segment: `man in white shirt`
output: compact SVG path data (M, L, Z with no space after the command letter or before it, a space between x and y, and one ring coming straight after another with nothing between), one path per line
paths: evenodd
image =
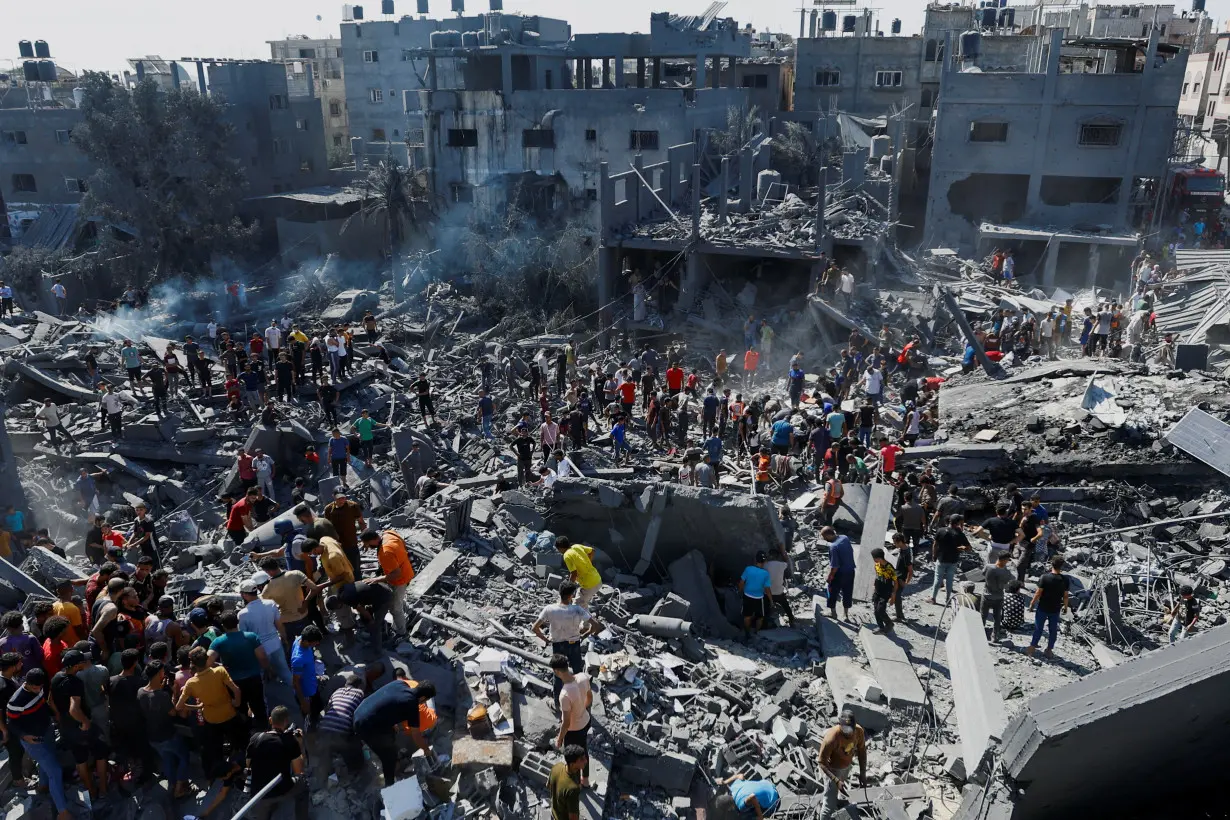
M544 459L549 456L556 447L559 439L559 425L552 420L550 412L544 413L544 421L539 427L541 445Z
M261 449L254 449L254 457L251 464L256 471L258 485L266 496L271 499L275 499L273 480L275 466L272 458Z
M1006 284L1011 286L1014 282L1015 262L1013 251L1008 251L1003 263L1003 278Z
M216 350L217 348L217 336L218 326L216 322L211 318L210 322L207 325L207 331L210 345Z
M840 279L840 291L844 303L847 309L852 305L855 286L853 274L843 268Z
M883 373L878 369L873 366L868 368L864 375L864 389L868 398L872 400L874 404L878 405L882 403L883 381Z
M75 439L69 431L63 427L58 414L58 409L52 400L48 399L40 409L35 413L35 417L41 420L53 446L59 452L59 434L63 434L70 443L75 443Z
M585 608L572 602L580 588L575 581L565 580L559 587L560 603L545 606L532 628L537 637L552 647L552 654L562 654L569 659L571 670L582 671L584 666L581 642L584 638L600 631L602 627ZM557 700L562 683L557 677L554 681L554 695ZM548 632L544 634L544 626Z
M106 416L113 437L119 439L122 435L122 413L124 405L123 399L117 394L111 391L110 386L103 385L104 392L100 399L103 412Z
M65 287L61 282L57 281L51 286L51 291L57 302L59 314L62 317L67 311L67 292Z
M278 355L280 351L283 334L276 321L271 319L269 327L265 330L264 335L269 362L269 366L273 367L277 360Z
M1055 341L1053 336L1054 328L1054 323L1053 314L1047 313L1041 320L1038 325L1038 333L1042 350L1046 353L1048 360L1056 360L1057 356L1055 348Z
M275 675L285 685L292 685L292 677L284 650L286 635L277 603L259 597L262 587L270 581L267 573L259 572L252 578L241 582L238 590L245 604L238 614L240 630L257 634Z
M2 281L0 281L0 319L4 318L7 313L10 317L14 316L13 300L14 296L12 287L7 285Z

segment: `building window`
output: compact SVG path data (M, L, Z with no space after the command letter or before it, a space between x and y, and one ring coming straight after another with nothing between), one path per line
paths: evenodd
M296 129L305 132L309 130L309 121L305 118L296 119Z
M1201 82L1197 82L1193 84L1192 93L1198 95L1200 91Z
M477 147L478 141L476 129L448 129L447 140L447 146L460 148L469 147Z
M553 129L524 129L522 142L523 148L528 148L553 149L555 146L555 137Z
M588 201L597 201L598 197L598 193L596 188L586 188L586 197Z
M1119 145L1121 136L1122 125L1116 124L1081 124L1078 143L1082 146L1111 147Z
M971 121L969 131L969 142L1006 142L1008 134L1008 123L1002 122L985 122Z
M7 131L3 133L3 142L6 146L19 145L24 145L28 144L27 135L25 131Z
M938 40L934 39L928 39L925 44L924 60L927 62L935 62L942 59L942 46Z
M271 110L281 110L286 108L286 98L282 95L276 94L274 95L270 95L269 100L269 106Z
M1206 112L1206 116L1212 117L1215 113L1216 107L1216 100L1209 100Z
M272 143L273 155L286 154L290 153L290 143L289 139L283 138L275 138Z
M383 90L379 88L369 88L369 102L374 103L383 103L384 94Z
M37 192L37 186L34 176L30 174L12 174L12 187L15 192Z
M65 183L66 191L71 194L82 194L86 192L86 184L84 180L77 178L65 178Z
M329 112L331 117L342 117L342 109L340 101L332 101L329 105Z
M323 71L325 78L333 80L340 80L342 77L342 68L338 63L331 61L323 63Z
M378 51L372 50L363 51L363 61L366 63L375 63L379 61Z
M921 94L920 106L923 108L934 108L938 96L938 92L936 89L926 87L922 89Z
M651 131L639 130L632 130L630 133L630 149L635 150L657 150L659 146L659 132L655 130Z
M382 142L387 141L386 132L384 128L372 128L371 140L374 142Z
M300 59L316 59L316 49L312 48L302 48L298 50L298 55Z
M826 69L817 71L816 76L815 85L823 87L835 87L841 85L841 75L839 71Z
M752 74L742 76L742 88L768 88L768 74Z
M343 147L343 134L334 134L332 137L332 143L334 147Z
M55 132L56 143L65 145L71 143L71 131L66 129L60 129Z
M464 183L451 183L450 188L451 200L455 203L469 203L473 201L473 187Z
M408 129L405 140L406 144L410 146L425 146L425 134L424 129L419 129Z
M309 158L307 159L300 159L300 173L309 173L313 171L313 161Z
M596 141L597 134L596 129L586 129L585 134L585 140L592 142Z
M1189 87L1190 83L1184 83L1182 92L1182 96L1187 96L1189 89Z
M875 87L882 88L898 87L902 86L902 72L895 70L887 70L885 71L877 71L875 77Z

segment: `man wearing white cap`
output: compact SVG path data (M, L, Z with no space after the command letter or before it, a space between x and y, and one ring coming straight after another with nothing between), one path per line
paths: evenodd
M256 633L267 656L273 671L281 683L290 686L292 679L285 651L286 635L277 604L273 601L260 598L259 593L271 578L266 572L261 571L239 584L238 591L245 604L238 614L240 630Z

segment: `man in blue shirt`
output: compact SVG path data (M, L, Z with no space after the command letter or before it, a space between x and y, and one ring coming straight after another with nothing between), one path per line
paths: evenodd
M775 785L769 780L744 780L739 773L720 782L729 787L729 793L721 795L715 802L714 806L719 817L728 817L736 815L748 818L754 817L760 819L773 812L780 804L780 795Z
M298 703L306 721L313 727L318 720L323 706L319 692L317 675L315 649L323 639L323 635L318 626L310 625L305 627L299 637L295 639L291 652L290 663L293 685Z
M626 438L626 431L624 422L622 415L611 428L611 436L614 446L615 462L618 467L623 461L630 461L631 449L628 444Z
M268 656L262 646L260 638L255 632L240 632L238 613L231 611L224 614L220 621L223 631L222 635L213 639L209 646L210 662L222 664L242 694L238 708L241 718L246 719L250 710L252 718L252 728L258 731L265 731L268 727L268 712L264 698L263 671L270 669Z
M478 404L478 412L479 420L484 438L490 439L493 437L492 430L492 422L495 410L494 402L485 389L481 389Z
M703 401L702 412L702 437L710 437L714 432L717 425L718 411L721 401L717 396L713 387L709 387L706 395Z
M788 455L793 445L794 431L792 423L787 419L781 419L774 422L772 426L772 452L777 455Z
M713 434L704 442L703 446L710 459L710 465L714 468L715 477L719 476L722 461L723 451L723 444L722 439L718 434Z
M766 604L772 604L770 573L763 566L768 557L764 551L757 551L754 564L745 568L738 585L743 597L742 611L744 618L745 637L750 637L751 633L760 629L766 615Z
M339 428L333 428L328 443L327 453L332 475L339 477L344 485L346 481L347 471L350 455L348 439L342 436Z
M264 404L263 395L265 384L265 379L261 374L253 372L251 364L245 364L243 372L238 376L244 387L245 400L252 410L259 412Z
M837 619L836 608L840 597L844 611L844 620L849 620L849 609L852 602L855 574L855 562L852 544L846 535L838 535L833 527L827 526L821 532L821 538L829 546L830 568L828 575L828 603L832 619Z

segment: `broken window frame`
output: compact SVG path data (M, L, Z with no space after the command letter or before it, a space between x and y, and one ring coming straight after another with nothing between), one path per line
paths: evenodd
M556 147L555 142L555 133L553 129L538 128L522 129L522 147L530 149L547 149L552 150Z
M65 184L66 192L70 194L85 194L87 189L85 179L70 177L65 177Z
M968 142L984 144L1001 144L1008 142L1009 128L1009 123L1005 121L981 121L971 120L969 126L967 137Z
M12 190L16 193L38 193L36 177L32 174L24 173L14 173L11 177L11 184Z
M659 132L656 130L642 130L634 129L630 131L630 150L643 151L659 149Z
M457 148L475 148L478 144L478 136L477 129L473 128L451 128L447 130L446 143L446 147Z
M363 57L363 62L370 64L379 62L379 50L364 50L362 55Z
M754 89L759 88L768 88L768 73L757 73L753 74L746 74L742 76L741 87Z
M1078 134L1078 146L1089 148L1115 148L1120 145L1122 136L1123 124L1115 122L1086 122L1080 124ZM1112 141L1104 139L1091 139L1090 135L1096 134L1096 130L1103 130L1114 135Z
M384 92L382 88L369 88L368 93L369 103L374 104L379 104L383 103L384 96Z
M463 182L450 183L450 198L453 203L473 203L473 186Z
M373 127L371 134L371 142L387 142L387 135L385 129Z
M903 71L894 69L888 69L886 70L878 70L875 72L874 83L874 88L900 88L903 84ZM883 78L887 78L890 82L882 82Z
M827 88L840 87L841 83L841 71L836 69L829 69L817 69L815 77L815 85L818 87L825 87Z

